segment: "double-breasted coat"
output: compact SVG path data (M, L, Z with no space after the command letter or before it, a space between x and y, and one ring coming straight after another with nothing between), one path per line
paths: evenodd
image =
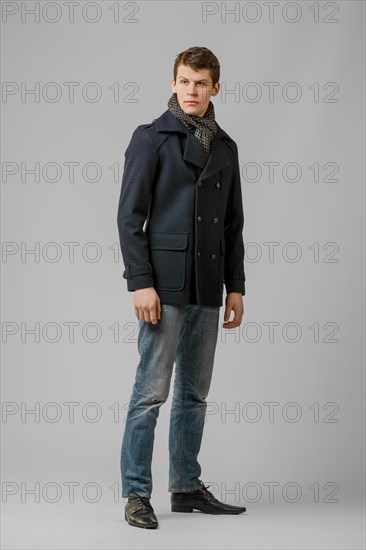
M220 126L212 141L208 158L201 142L168 110L151 123L138 126L134 132L125 153L125 161L118 208L117 221L122 255L125 268L123 274L129 291L147 287L154 287L163 304L187 304L194 303L205 306L223 306L223 284L228 292L245 293L244 248L242 232L244 220L237 145Z

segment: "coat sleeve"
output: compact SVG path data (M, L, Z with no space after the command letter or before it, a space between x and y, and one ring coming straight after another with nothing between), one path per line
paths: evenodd
M127 287L128 291L154 286L152 267L149 258L149 251L147 237L143 229L148 213L153 185L158 164L158 153L146 126L142 125L137 127L125 152L125 161L121 185L121 189L118 208L117 221L122 256L125 269L122 276L127 280Z
M244 223L244 218L242 197L238 151L236 143L232 141L234 159L233 170L233 178L229 195L224 227L225 237L225 247L226 251L225 260L225 273L224 277L226 292L240 292L245 295L245 279L244 261L245 249L242 235Z

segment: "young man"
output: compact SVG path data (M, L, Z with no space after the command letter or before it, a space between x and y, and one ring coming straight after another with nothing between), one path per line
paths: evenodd
M128 290L134 292L134 310L139 322L138 348L140 357L128 410L121 453L122 497L129 497L125 509L125 518L132 527L157 528L158 522L150 502L152 487L151 466L155 428L160 407L168 398L174 361L176 365L169 435L169 491L171 495L171 510L175 512L191 512L194 508L210 514L240 514L247 508L220 503L200 480L201 469L197 459L201 443L218 333L219 310L222 305L223 283L227 289L223 327L231 329L239 326L242 320L245 289L243 226L244 222L237 145L215 121L214 107L210 99L219 93L220 65L215 55L206 47L193 47L180 53L175 60L172 84L173 93L168 102L168 109L152 123L137 126L126 152L117 219Z

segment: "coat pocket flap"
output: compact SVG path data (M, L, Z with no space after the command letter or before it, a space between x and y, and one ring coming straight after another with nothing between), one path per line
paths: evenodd
M188 233L149 233L148 236L150 249L175 250L186 250L188 243Z

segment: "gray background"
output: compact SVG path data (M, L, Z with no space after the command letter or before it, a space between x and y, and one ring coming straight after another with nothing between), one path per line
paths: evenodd
M2 21L2 80L15 92L3 97L2 258L2 409L3 548L364 548L363 512L364 498L364 94L364 1L278 3L271 22L267 3L229 2L81 2L71 23L65 2L40 3L40 19L21 15L21 2L2 3L15 12ZM221 500L246 503L248 513L234 518L169 513L167 436L170 400L160 411L153 462L154 487L152 500L161 528L153 533L131 528L123 520L124 499L120 498L119 454L125 415L137 363L137 324L133 309L133 295L127 291L119 249L116 215L125 150L135 127L160 115L167 107L174 56L191 45L204 45L212 49L221 62L221 93L213 99L218 123L236 140L239 149L245 219L247 293L242 326L236 332L220 330L201 455L202 478ZM28 169L40 162L40 177L22 173L22 162ZM40 86L39 97L21 95L21 83L29 89ZM70 101L66 82L77 82L74 101ZM89 82L98 83L101 99L92 102L94 92ZM292 102L294 87L285 86L295 81L302 97ZM254 88L244 88L251 81L263 95L252 102ZM79 162L72 180L65 163ZM272 102L267 82L278 82ZM278 163L272 179L265 163ZM113 22L112 7L119 5L119 21ZM39 250L35 255L21 253L22 247ZM57 83L60 99L52 101L56 88L46 84ZM74 403L74 420L70 420L68 403ZM73 262L70 258L70 242L76 243ZM69 483L76 483L74 498L70 498ZM313 176L316 162L319 166L319 181ZM237 88L240 97L223 92ZM118 82L119 102L112 94ZM69 323L77 323L72 339ZM26 9L34 9L34 2L25 2ZM296 9L301 11L298 21L293 21ZM297 163L298 181L293 167L286 164ZM203 22L205 9L213 12ZM39 416L24 411L38 409ZM25 332L36 327L36 336ZM269 243L276 243L271 257ZM318 82L319 99L313 94ZM224 12L236 8L236 16ZM318 7L319 21L313 21Z

